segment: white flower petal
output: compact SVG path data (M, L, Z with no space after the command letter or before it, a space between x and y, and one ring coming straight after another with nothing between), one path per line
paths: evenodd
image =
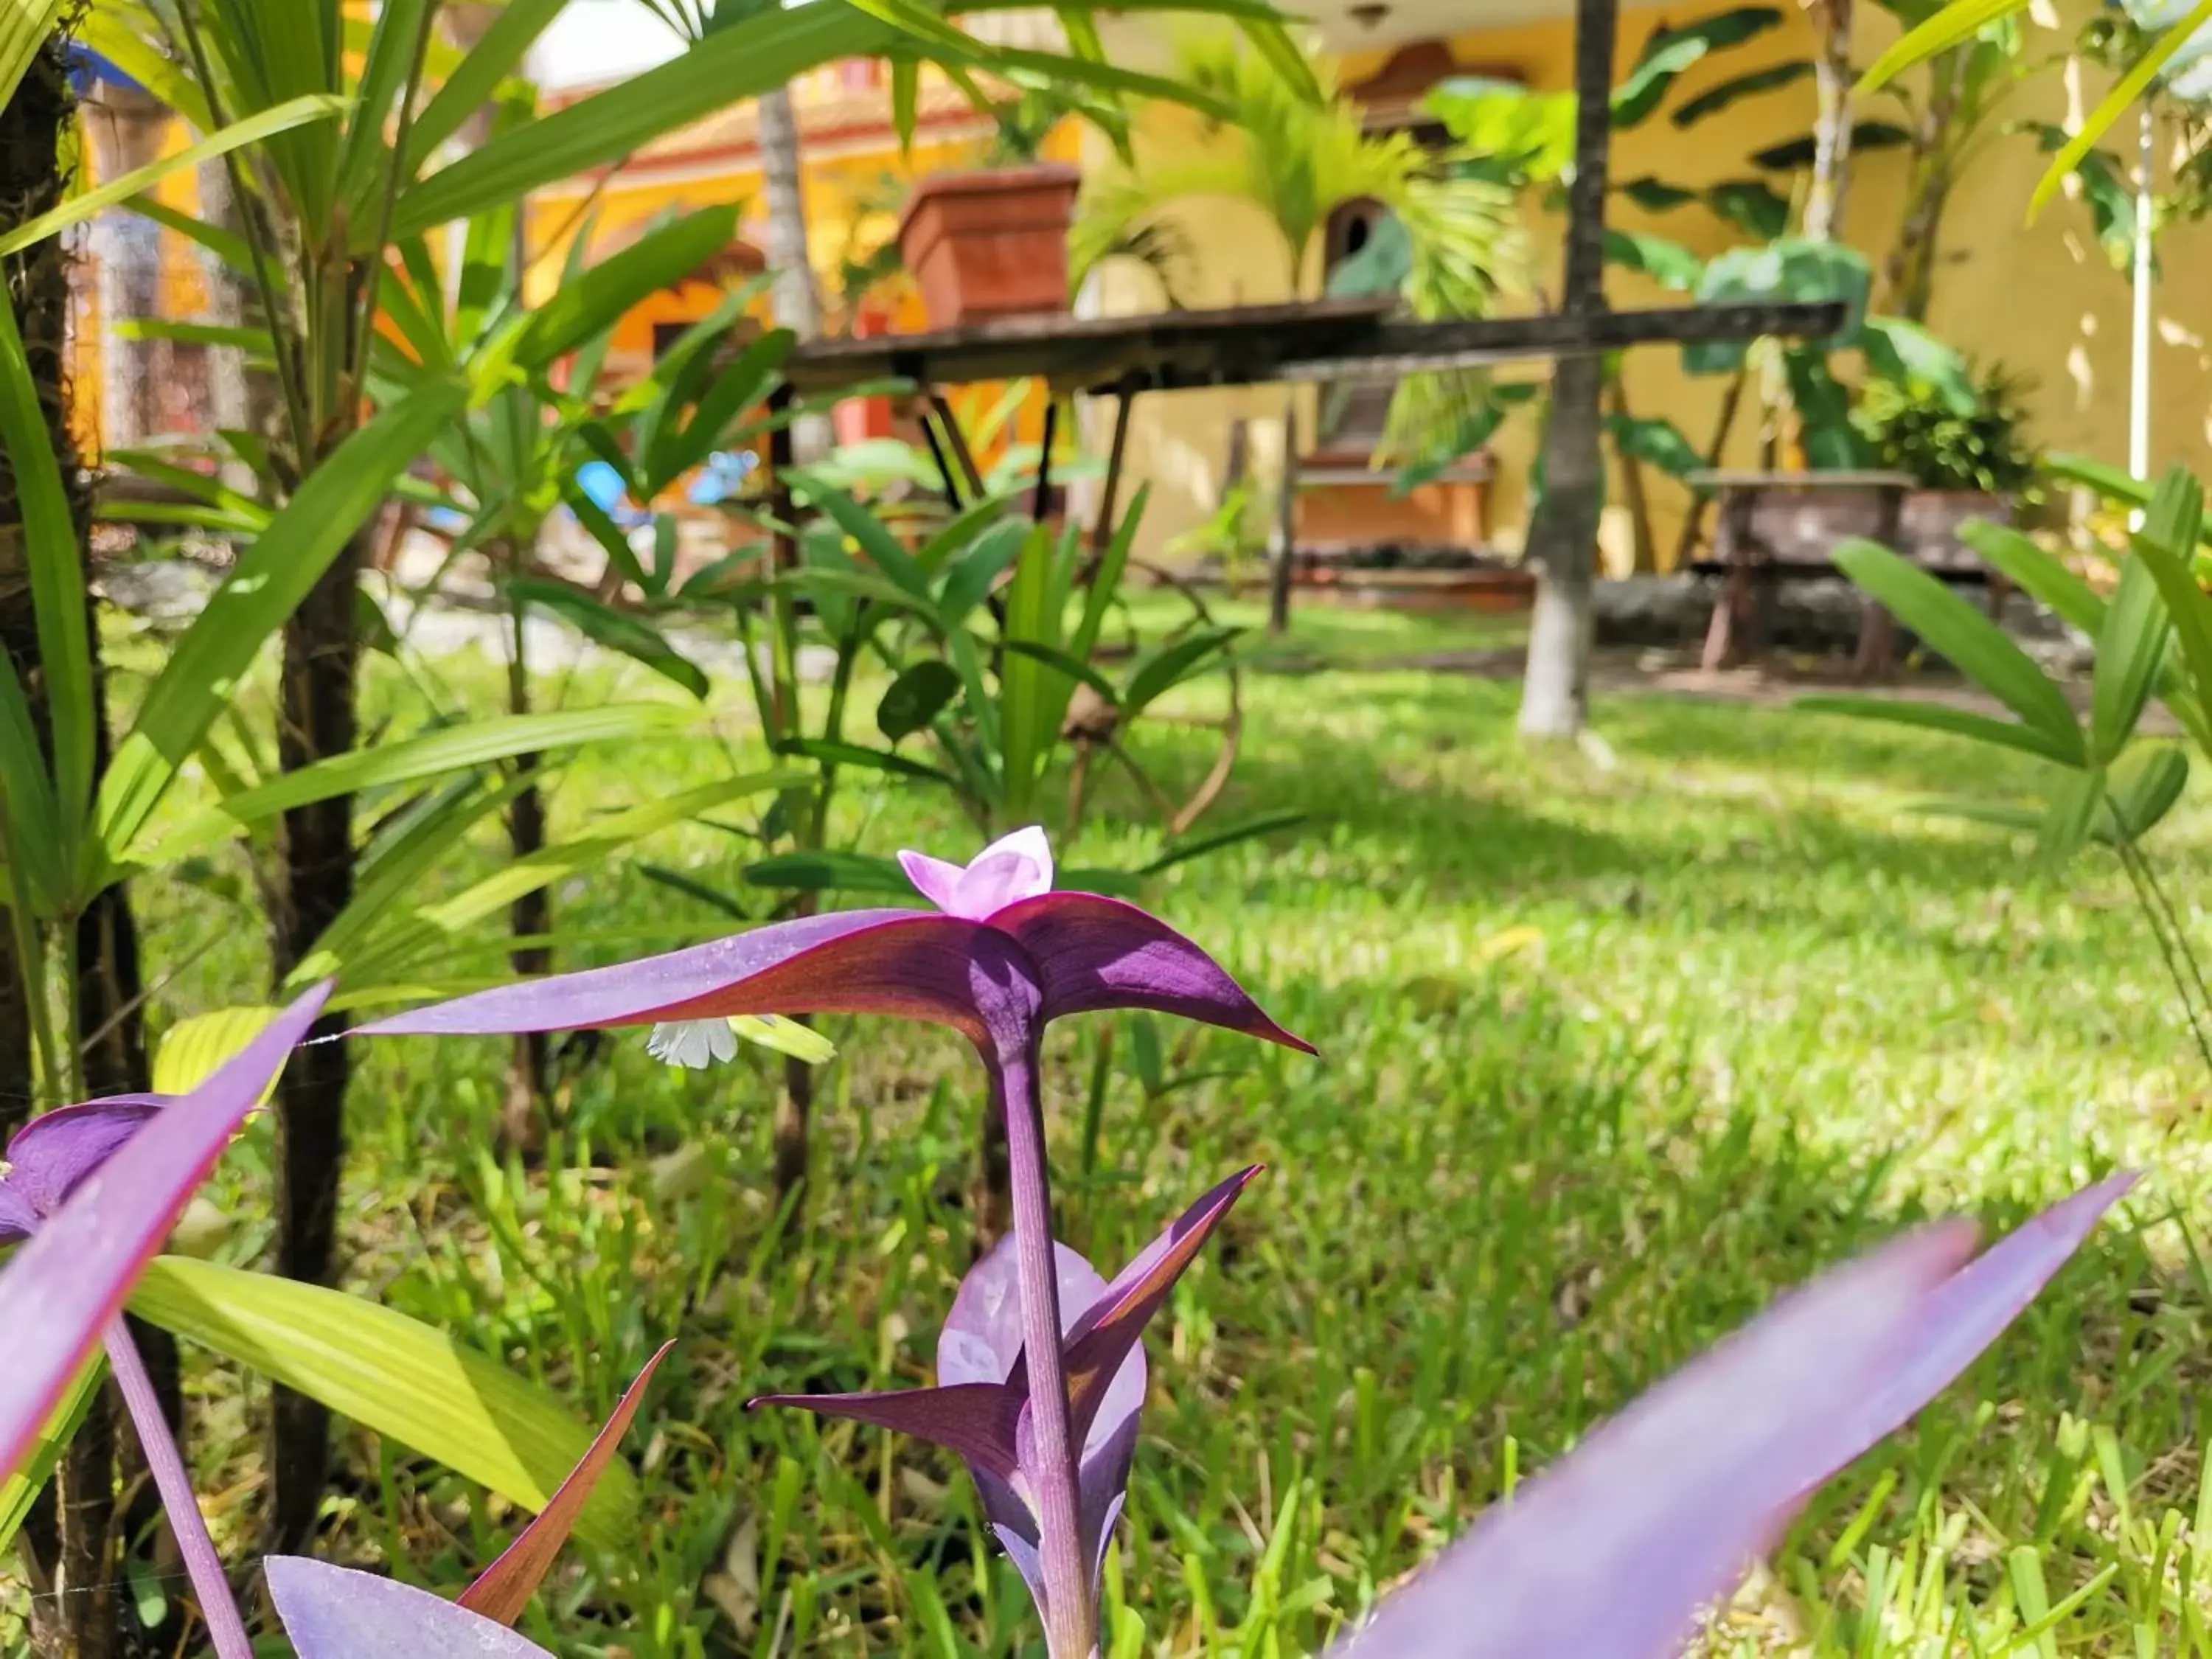
M666 1063L693 1069L702 1069L716 1060L726 1060L735 1054L736 1041L726 1018L658 1023L647 1037L647 1053Z

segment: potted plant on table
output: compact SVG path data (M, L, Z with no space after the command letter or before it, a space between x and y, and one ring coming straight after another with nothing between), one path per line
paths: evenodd
M1863 389L1851 422L1880 466L1911 476L1914 483L1903 499L1898 529L1898 550L1926 568L1979 570L1980 558L1960 538L1960 527L1977 519L2011 524L2017 508L2034 501L2037 458L2027 438L2026 383L1997 367L1975 378L1976 407L1961 413L1941 390L1921 380L1871 380Z
M1079 168L1042 160L1042 148L1057 124L1070 112L1065 101L1030 90L993 107L996 135L979 168L932 174L917 183L901 218L896 238L900 261L919 285L932 327L949 327L1002 317L1063 311L1068 304L1067 235L1080 183Z

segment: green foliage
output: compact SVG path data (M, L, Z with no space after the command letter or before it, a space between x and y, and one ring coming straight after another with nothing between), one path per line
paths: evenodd
M2119 865L2092 855L2046 883L1989 831L1911 813L1933 791L2009 799L2041 763L1924 732L1618 688L1602 703L1615 766L1522 754L1511 736L1513 684L1407 665L1513 647L1514 620L1312 606L1296 613L1285 672L1247 673L1249 754L1223 818L1293 810L1328 818L1328 832L1258 841L1152 878L1146 902L1198 939L1331 1057L1328 1067L1131 1017L1073 1021L1054 1039L1054 1150L1067 1231L1091 1255L1121 1261L1177 1208L1192 1167L1231 1167L1264 1132L1269 1170L1238 1211L1237 1258L1206 1263L1179 1289L1105 1596L1152 1635L1224 1650L1237 1631L1307 1654L1435 1546L1402 1522L1409 1492L1433 1492L1454 1527L1784 1286L1933 1212L1967 1212L1993 1231L2112 1162L2134 1162L2172 1137L2140 1107L2196 1088L2157 967L2131 929ZM975 1097L958 1044L894 1022L831 1021L844 1058L817 1086L836 1196L779 1227L766 1187L776 1057L747 1054L708 1087L611 1036L538 1166L493 1157L506 1045L388 1040L369 1047L342 1224L379 1299L540 1379L579 1422L599 1414L663 1335L682 1337L629 1453L641 1504L618 1549L572 1554L525 1634L649 1659L771 1649L941 1659L916 1586L931 1584L963 1650L1012 1659L1034 1640L1018 1586L965 1533L980 1522L951 1457L899 1455L887 1513L875 1506L886 1440L742 1409L759 1389L897 1386L923 1374L970 1236ZM2202 1482L2174 1449L2193 1445L2203 1295L2168 1212L2203 1208L2205 1174L2176 1159L2130 1226L2110 1227L1990 1358L1818 1499L1727 1623L1755 1646L1784 1605L1807 1659L2036 1652L2005 1547L2035 1553L2061 1659L2092 1659L2125 1620L2161 1619L2165 1653L2197 1601L2176 1589ZM411 1563L414 1582L450 1594L497 1552L521 1516L398 1443L349 1436L333 1548ZM680 791L726 763L713 746L675 737L586 753L555 805L561 832L629 798L640 769ZM599 878L568 908L610 961L645 930L742 926L630 868ZM976 835L944 791L865 783L842 801L838 829L874 848L972 846ZM186 1344L198 1468L211 1493L254 1469L255 1435L228 1366ZM1120 791L1064 853L1070 865L1140 866L1159 850ZM653 858L711 877L750 843L697 821L656 841ZM1132 735L1146 765L1182 779L1209 763L1202 735L1161 721ZM209 1194L251 1234L266 1132L252 1132ZM195 968L179 1000L259 966L241 928ZM1474 1343L1438 1284L1527 1321L1496 1343ZM182 902L149 918L159 960L199 942L207 917ZM579 673L579 699L620 698L649 680L623 662L597 657ZM2185 857L2212 825L2193 790L2156 834ZM1078 1180L1088 1082L1104 1050L1096 1166ZM500 695L496 664L463 660L453 690L471 706ZM371 699L410 709L398 670L379 662ZM1218 1410L1199 1379L1233 1379L1239 1409ZM889 675L872 668L854 696L865 715ZM1330 1428L1285 1450L1285 1421Z
M1779 25L1784 15L1778 8L1744 5L1679 27L1662 26L1648 37L1635 66L1612 94L1612 121L1616 131L1633 128L1655 113L1680 75L1715 51L1738 46Z
M331 1406L356 1422L462 1473L530 1510L540 1509L590 1443L592 1434L544 1390L422 1322L356 1296L216 1264L168 1255L153 1262L131 1298L131 1310L143 1319ZM636 1488L626 1466L617 1464L595 1488L578 1525L599 1548L616 1548L629 1536L635 1521Z
M2062 864L2094 840L2115 848L2140 896L2143 923L2167 965L2207 1067L2212 1070L2212 1006L2192 944L2138 844L2179 800L2191 760L2182 749L2142 744L2138 733L2144 710L2155 697L2176 717L2200 761L2212 745L2212 599L2197 580L2190 559L2205 519L2202 490L2178 467L2162 478L2119 562L2117 586L2103 600L2025 538L1987 526L1969 539L2002 570L2094 638L2095 663L2086 728L2061 690L1997 628L1961 597L1889 551L1864 542L1846 543L1834 556L1847 574L2017 718L2010 722L1936 704L1883 699L1815 700L1831 711L1940 729L1984 744L2026 750L2047 763L2039 799L2032 807L1965 803L1969 816L2033 831L2043 859Z
M1358 276L1364 291L1395 294L1410 314L1425 319L1484 315L1518 270L1525 252L1511 194L1481 157L1462 143L1433 153L1406 133L1371 134L1351 101L1334 94L1318 105L1302 95L1275 64L1219 33L1179 36L1173 76L1219 103L1231 119L1206 126L1200 142L1147 155L1141 164L1087 179L1070 240L1071 271L1075 281L1137 231L1214 200L1235 200L1255 206L1279 234L1286 292L1301 293L1313 252L1332 212L1346 204L1372 199L1398 222L1390 243L1402 256L1378 252ZM1481 394L1479 378L1457 372L1418 374L1403 378L1386 428L1386 441L1396 452L1416 452Z
M1911 474L1923 489L1978 491L2025 501L2033 498L2039 458L2028 437L2024 382L1999 368L1985 372L1970 389L1971 399L1962 412L1954 391L1905 374L1868 380L1850 417L1879 466Z

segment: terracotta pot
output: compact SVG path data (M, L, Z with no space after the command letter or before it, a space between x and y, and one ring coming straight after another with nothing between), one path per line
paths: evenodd
M1066 240L1080 179L1077 168L1055 163L933 175L918 183L901 219L896 236L902 260L921 289L931 327L944 328L1007 316L1063 312L1068 306Z
M846 446L893 434L893 417L890 401L887 397L878 396L845 399L833 405L832 423L837 444ZM891 331L889 316L878 307L863 305L854 319L852 332L855 337L876 337Z

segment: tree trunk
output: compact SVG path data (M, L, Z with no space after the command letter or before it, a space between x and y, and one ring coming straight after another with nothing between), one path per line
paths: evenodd
M335 1279L338 1200L345 1143L343 1116L351 1052L342 1042L300 1048L284 1070L276 1097L279 1141L276 1268L285 1278L325 1285ZM355 608L358 574L375 538L373 522L356 533L284 626L278 740L279 765L286 775L351 750L356 743L358 650ZM280 981L304 960L353 896L352 798L341 796L285 812L282 827L281 902L276 921L275 969ZM319 1403L280 1387L273 1391L270 1456L270 1553L297 1553L312 1534L324 1489L328 1455L328 1410ZM332 1035L344 1028L344 1017L325 1018L313 1034Z
M1884 263L1881 307L1886 313L1923 323L1929 311L1940 253L1941 222L1954 181L1955 143L1973 43L1941 56L1931 65L1930 94L1920 109L1911 138L1907 201L1898 238Z
M78 1659L95 1659L117 1650L123 1623L118 1543L149 1532L159 1505L137 1506L124 1528L114 1524L118 1403L109 1395L95 1405L66 1455L54 1489L25 1527L23 1547L31 1578L56 1594L57 1616L33 1616L40 1649ZM147 1084L136 929L125 890L118 885L101 893L75 923L79 976L61 992L74 1000L84 1092L94 1096L143 1091ZM85 557L91 502L68 417L66 351L70 292L68 258L62 242L50 240L4 263L4 281L70 503L77 556ZM0 118L0 227L19 223L62 200L61 148L75 113L58 44L40 53ZM0 456L0 638L26 690L42 744L51 731L25 541L13 477ZM0 980L0 1127L13 1127L38 1091L29 1035L29 1002L45 964L16 961L10 940ZM104 770L111 754L96 616L88 580L83 604L92 651L95 771ZM180 1415L175 1344L165 1337L150 1344L148 1358L160 1401L173 1425ZM179 1630L167 1632L169 1649L182 1637Z
M1530 523L1527 555L1538 575L1519 720L1523 736L1569 739L1580 734L1587 716L1589 665L1592 638L1595 547L1603 489L1600 405L1605 372L1601 356L1583 353L1560 358L1554 366L1544 452L1545 491ZM1611 123L1609 105L1619 0L1578 0L1576 40L1577 117L1575 173L1571 185L1561 308L1570 317L1590 317L1604 310L1604 235Z
M1813 9L1820 40L1815 60L1817 107L1814 170L1803 217L1803 234L1808 240L1822 242L1836 240L1840 234L1849 173L1851 131L1850 94L1854 75L1850 63L1853 0L1815 0Z
M75 116L65 65L58 48L36 55L16 93L0 109L0 229L13 228L60 204L67 191L61 168L61 140ZM48 239L0 262L0 272L27 351L31 375L67 483L77 472L66 403L70 290L69 256L61 239ZM11 659L45 741L45 699L28 562L13 469L4 451L0 451L0 644ZM28 988L39 965L17 961L10 929L0 972L0 1139L27 1119L38 1087Z
M771 298L775 321L803 340L817 337L822 331L822 308L811 258L809 228L805 206L800 138L789 88L784 87L761 94L758 100L760 155L766 216L764 259L774 277ZM796 420L793 426L793 455L801 466L817 463L833 447L833 436L827 416L809 414Z
M157 316L160 309L161 228L150 220L117 207L96 216L92 233L102 358L100 424L104 446L112 447L138 443L163 428L160 377L154 370L154 342L124 337L119 323ZM100 179L109 179L157 160L168 118L161 105L147 93L104 82L84 123Z
M544 1146L549 1045L544 1032L518 1033L510 1060L502 1112L501 1137L507 1149L532 1155ZM516 757L515 769L526 781L508 808L508 828L512 856L519 862L544 849L545 823L543 797L536 780L540 763L535 753ZM518 600L511 608L512 638L508 669L508 708L515 715L527 714L532 709L524 609ZM550 892L542 886L517 898L510 908L511 933L519 938L545 936L552 928ZM552 953L542 945L517 947L510 955L510 965L519 977L537 977L550 971ZM497 567L520 574L521 556L517 545L494 550Z
M18 1540L33 1589L33 1633L40 1652L52 1659L105 1659L113 1650L118 1611L110 1544L114 1490L112 1420L104 1407L94 1407ZM0 228L11 228L57 206L65 196L59 141L74 117L64 60L58 45L40 52L0 115ZM0 270L25 344L31 374L67 484L79 477L66 412L69 265L64 244L52 238L0 263ZM0 639L24 688L43 746L49 730L25 535L13 469L0 453ZM0 1129L18 1127L40 1091L29 1013L44 963L20 960L10 929L0 999Z
M818 337L823 324L820 301L811 260L799 130L789 88L785 86L761 94L758 100L760 155L767 220L763 255L775 279L771 296L776 322L803 340ZM787 1056L783 1064L784 1086L773 1125L773 1175L779 1202L788 1205L794 1218L803 1200L808 1167L814 1078L809 1066ZM788 458L800 466L818 460L829 453L834 440L827 420L818 415L795 418L789 433ZM799 915L811 911L811 896L802 900ZM817 825L817 844L824 813L809 814Z
M1296 556L1295 534L1297 478L1297 394L1294 391L1286 397L1281 423L1283 452L1279 468L1275 523L1270 530L1268 632L1278 636L1288 634L1292 582Z

